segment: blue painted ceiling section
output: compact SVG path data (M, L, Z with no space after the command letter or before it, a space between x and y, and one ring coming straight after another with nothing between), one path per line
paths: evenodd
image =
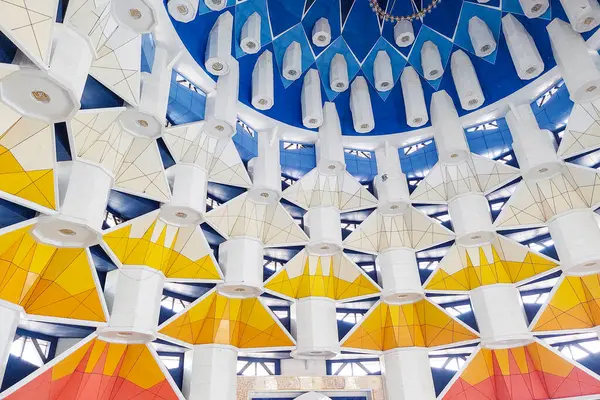
M411 65L421 73L420 52L422 44L427 40L433 40L439 48L447 72L437 81L427 81L421 78L427 103L435 90L446 90L453 98L460 115L467 114L460 106L450 71L449 59L452 52L462 48L468 53L475 67L486 98L486 106L513 93L528 83L519 79L513 66L501 28L501 18L509 12L514 14L533 37L543 59L546 71L555 66L546 26L554 17L567 20L559 0L551 0L551 10L543 17L530 20L523 15L517 0L492 1L484 5L471 0L455 0L442 2L421 21L413 22L416 38L415 43L407 48L397 48L393 35L393 24L389 22L381 23L370 8L368 0L316 0L306 2L302 0L247 0L224 9L234 14L235 24L232 54L240 61L240 100L251 107L251 92L252 72L259 54L247 55L238 48L241 28L248 15L256 11L262 16L262 51L271 50L275 57L275 106L263 114L296 127L302 127L300 97L303 79L288 82L280 73L283 55L288 44L295 40L301 43L303 52L302 69L316 68L321 72L323 101L335 101L342 123L344 134L354 134L349 104L349 91L338 94L329 89L328 79L330 59L337 53L342 53L347 60L350 76L364 76L368 79L376 124L373 135L412 130L406 123L401 87L398 83L390 92L377 92L373 86L373 62L376 51L386 49L393 62L394 79L398 79L405 65ZM208 35L220 12L205 12L188 24L172 21L183 41L200 66L204 66L205 53ZM476 15L486 22L496 37L498 49L484 60L474 55L468 32L468 20ZM328 18L332 31L332 43L323 49L313 45L310 39L314 22L321 17ZM393 15L407 15L413 12L410 0L387 2ZM587 38L594 32L588 32L583 36Z

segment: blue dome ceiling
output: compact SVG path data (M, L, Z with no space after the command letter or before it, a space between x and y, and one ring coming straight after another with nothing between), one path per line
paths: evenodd
M266 50L273 51L275 74L275 105L269 110L260 112L283 123L302 128L301 95L303 80L289 81L281 73L284 53L290 43L297 40L302 46L302 72L315 67L321 75L323 101L335 101L340 116L344 135L357 135L353 127L350 106L350 89L338 94L329 88L329 66L334 54L342 53L347 61L350 80L363 75L369 83L370 96L375 118L375 128L370 134L388 134L408 131L414 129L407 125L399 77L406 66L413 66L420 75L426 101L429 105L432 92L445 89L452 97L460 116L470 113L461 108L450 70L449 58L454 51L461 49L467 52L474 66L485 96L484 107L504 98L531 82L519 79L513 65L501 27L501 18L509 12L518 18L535 41L545 65L545 73L556 65L545 26L555 17L568 21L559 0L551 0L550 9L539 18L529 19L524 15L518 0L491 0L483 5L474 0L444 0L421 20L414 20L413 25L416 39L411 46L403 48L396 46L394 38L394 22L382 21L372 10L368 0L246 0L242 1L228 0L228 7L219 12L210 11L201 0L199 14L194 21L186 24L172 21L182 40L199 65L203 68L208 34L220 13L228 11L234 15L234 28L232 54L240 62L240 101L251 107L252 71L259 56ZM468 22L474 15L483 20L491 30L498 45L496 51L482 59L475 55L468 32ZM423 80L420 51L427 40L433 41L438 47L445 70L444 76L434 81ZM374 88L373 64L378 50L386 50L392 62L395 85L391 91L381 93ZM261 15L261 50L256 54L246 54L239 45L242 27L248 17L255 12ZM410 0L378 0L380 5L394 15L408 15L421 8L430 4L432 0L422 0L418 7ZM313 25L322 17L328 18L331 28L331 43L325 47L316 47L311 40ZM584 34L584 38L589 38L595 30Z

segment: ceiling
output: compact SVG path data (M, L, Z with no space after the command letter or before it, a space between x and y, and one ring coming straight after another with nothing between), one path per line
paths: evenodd
M369 83L370 97L375 119L375 129L368 134L377 135L409 131L404 110L404 102L399 78L405 66L412 66L422 75L420 51L424 42L431 40L438 46L445 69L444 75L436 81L421 80L427 105L434 91L445 90L452 96L460 116L469 113L460 107L449 64L450 55L461 48L468 54L474 66L485 96L485 106L495 103L525 86L529 81L523 81L517 76L501 28L501 18L508 13L513 14L524 26L535 41L548 72L555 65L546 26L554 18L567 19L559 0L551 0L551 7L542 17L531 19L524 16L518 0L493 0L481 5L475 0L447 0L440 3L422 20L413 22L416 39L410 47L399 48L394 42L394 23L380 20L371 9L368 0L251 0L239 1L229 0L227 8L220 12L210 11L201 0L199 14L191 23L182 23L172 20L176 30L189 51L203 69L208 34L221 12L231 12L234 17L232 54L240 62L240 101L251 107L252 72L259 55L268 50L274 54L274 67L275 105L269 110L260 112L283 123L302 128L301 95L303 78L289 82L281 73L283 56L288 45L295 40L302 46L302 72L314 67L320 72L322 87L322 101L335 101L345 135L359 135L354 131L349 102L350 90L340 93L333 92L329 86L329 65L334 55L341 52L347 61L350 78L364 76ZM496 51L485 58L475 57L468 33L468 22L475 15L488 24L498 44ZM261 50L256 54L246 54L239 45L241 30L248 16L255 12L261 15ZM373 67L375 56L379 50L385 50L392 61L393 76L396 83L391 91L379 92L374 88ZM314 45L310 39L315 22L322 17L328 18L331 28L332 38L329 46L321 48ZM379 4L394 15L408 15L415 11L412 0L379 0ZM419 7L430 5L431 0L423 0ZM587 40L593 31L583 35Z

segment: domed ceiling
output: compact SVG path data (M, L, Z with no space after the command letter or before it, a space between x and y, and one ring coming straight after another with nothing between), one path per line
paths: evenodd
M207 39L211 29L221 13L229 12L234 16L232 54L240 63L240 101L251 107L252 73L259 56L266 50L273 52L274 66L274 104L271 109L259 112L284 123L302 128L301 95L304 75L310 69L317 69L321 78L322 100L335 102L341 119L344 135L355 135L350 107L350 89L340 93L333 91L330 84L330 64L335 54L342 54L346 61L350 81L362 76L367 79L376 127L368 134L376 135L403 132L413 129L407 123L400 77L404 69L411 66L418 72L428 106L434 91L445 90L452 96L460 116L473 112L462 109L454 84L450 64L451 55L458 50L464 51L472 61L486 100L477 109L493 104L520 89L533 81L520 79L514 67L502 29L502 18L511 13L521 23L534 40L544 63L544 73L556 66L546 28L551 19L558 18L568 21L559 0L552 0L547 11L535 19L525 16L519 0L490 0L483 4L473 0L445 0L432 4L433 0L248 0L242 1L229 0L224 10L212 11L200 0L198 15L191 23L173 22L178 34L198 64L204 68ZM498 45L492 53L484 57L477 57L469 33L469 23L475 16L486 24ZM404 48L397 45L394 30L397 21L383 19L374 12L372 1L390 15L401 17L424 13L413 20L414 42ZM444 71L437 80L425 80L420 58L423 44L432 41L439 50ZM242 28L250 15L257 13L261 17L260 50L254 54L247 54L240 46ZM374 69L375 58L380 51L386 51L392 63L393 86L390 91L375 90ZM302 76L293 81L284 78L282 71L284 55L289 44L299 42L302 52ZM317 21L326 17L331 30L331 41L322 47L313 44L313 30ZM595 29L582 35L587 39L594 33Z

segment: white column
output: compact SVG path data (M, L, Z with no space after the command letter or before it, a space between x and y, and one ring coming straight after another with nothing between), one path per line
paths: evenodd
M476 16L474 16L469 20L468 29L469 34L475 53L479 57L485 57L493 53L497 47L496 41L491 31L488 26L483 20Z
M274 204L280 201L281 195L281 175L280 152L280 142L277 136L277 128L269 131L260 131L258 134L258 156L250 160L248 169L253 182L251 189L248 193L248 197L256 203L265 204Z
M420 278L415 251L409 248L390 248L390 249L380 252L376 259L376 267L380 271L383 288L382 295L382 300L389 304L398 304L413 303L424 298L425 296Z
M109 327L98 329L100 336L110 340L125 343L149 343L155 339L159 317L163 290L166 279L162 272L145 266L124 266L107 274L107 280L105 286L105 296L110 315Z
M511 110L506 114L506 119L513 138L513 149L517 158L522 173L525 178L534 180L545 179L561 171L563 163L559 160L554 147L554 141L550 131L540 129L534 114L529 104L525 104L518 106L511 106Z
M561 0L561 4L566 13L571 25L576 32L587 32L597 27L600 23L600 6L597 0Z
M335 104L330 102L326 102L323 107L323 124L319 127L318 139L316 148L317 162L317 166L319 173L327 175L332 175L340 173L345 170L345 165L344 150L342 144L342 138L340 122Z
M323 111L321 93L321 83L318 70L314 69L309 69L305 75L301 94L302 116L303 125L308 128L313 129L320 127L323 122Z
M493 239L495 232L491 217L491 213L487 198L481 193L475 192L471 192L454 197L449 203L449 211L456 236L456 243L467 246L476 246L488 243Z
M195 19L198 13L199 0L168 0L167 7L170 15L177 21L185 23L189 23Z
M327 375L326 360L320 360L316 359L310 360L305 360L289 358L289 359L281 359L281 376L298 377L322 377Z
M40 70L31 63L24 54L18 53L13 63L20 64L21 68L3 79L1 96L2 100L26 116L50 122L58 122L65 121L73 117L80 107L80 102L94 54L90 44L85 38L63 24L55 24L53 34L52 51L48 71Z
M573 101L578 102L590 102L600 97L600 72L596 63L599 57L597 53L591 52L581 35L573 30L569 24L556 18L546 27L551 41L554 57Z
M252 79L252 97L251 102L253 107L259 110L267 110L273 107L275 99L274 96L274 82L273 55L269 50L265 50L259 57L253 70Z
M349 79L347 67L347 63L344 56L340 52L333 57L333 58L330 64L330 82L329 82L331 90L338 92L343 92L348 89L349 85Z
M302 49L300 43L294 40L288 47L285 52L283 62L283 67L282 72L285 78L292 81L299 79L302 71Z
M474 67L468 55L463 50L456 50L451 57L451 70L453 79L461 105L464 110L473 110L482 106L485 102L485 98Z
M157 43L155 50L154 60L152 68L152 73L146 73L142 74L140 103L137 108L130 107L119 116L119 121L126 130L136 136L154 139L160 136L166 123L166 118L171 80L172 67L174 62L178 56L173 57L162 43Z
M428 353L427 349L417 348L407 348L405 349L396 349L391 351L385 352L381 358L382 370L382 375L384 379L386 392L386 398L390 400L436 400L435 390Z
M230 138L236 133L237 115L237 107L239 91L239 62L230 56L228 63L229 72L225 75L218 78L216 86L216 90L208 94L206 102L204 131L210 135L217 138Z
M367 133L371 131L375 128L375 123L368 85L366 80L363 76L357 76L354 80L351 85L350 107L355 131L359 133Z
M318 207L313 207L308 210L304 216L304 221L305 231L310 238L307 247L308 251L312 254L324 256L338 253L342 251L342 238L340 216L340 212L337 208L330 206L322 206Z
M236 400L237 380L237 359L238 355L237 350L229 346L215 345L196 345L192 350L187 352L185 356L184 366L183 393L186 399L191 400Z
M516 287L510 284L496 284L478 287L470 292L472 306L476 318L480 333L482 345L488 348L507 348L525 345L533 341L533 336L529 329L522 303L520 293Z
M540 75L544 69L544 64L540 54L532 38L521 23L511 14L507 14L502 20L502 29L508 45L509 52L518 75L523 80L530 80Z
M167 170L167 174L172 193L170 202L162 205L160 216L164 221L172 225L179 226L190 226L200 224L206 211L206 202L208 179L208 172L195 164L180 163L173 166Z
M340 349L337 326L336 309L336 305L334 300L328 298L316 297L300 298L292 307L292 314L296 317L292 324L292 332L296 338L297 344L296 350L292 351L292 357L300 359L327 359L332 358L340 353Z
M374 64L374 74L375 86L378 91L388 91L392 89L394 85L394 81L391 60L389 56L386 51L382 50L377 53Z
M423 72L425 79L430 80L435 80L439 78L443 75L444 71L439 50L437 46L434 42L430 41L426 41L423 45L421 49L421 60Z
M223 76L228 74L230 69L230 64L233 59L231 55L231 49L233 22L233 15L228 11L219 16L210 32L205 55L205 66L208 72L218 76Z
M242 29L240 41L240 46L245 53L250 54L256 54L261 48L261 15L255 12L249 16L243 26Z
M385 145L376 149L376 158L378 173L374 180L374 185L375 193L379 201L378 211L387 215L401 213L410 207L410 195L405 174L401 170L398 149L386 142Z
M600 272L600 229L597 216L591 209L577 209L562 213L548 221L548 227L559 257L561 262L561 267L566 274L573 275L586 275Z
M113 182L111 174L101 166L82 161L59 162L57 171L59 186L60 213L56 215L42 216L34 228L33 233L38 240L55 246L78 247L86 247L94 245L99 242L108 199Z
M419 75L411 66L404 68L401 78L401 84L404 102L407 124L412 127L419 127L425 125L429 120L428 114L423 91Z
M19 322L22 310L20 306L14 305L5 301L0 300L0 321L3 321L0 325L0 385L2 382L9 358L11 348Z
M432 123L435 130L434 136L440 160L446 163L453 164L465 161L470 155L470 150L467 143L462 126L452 100L445 90L433 93L431 104L431 113Z
M229 297L247 298L259 296L263 292L263 288L264 244L259 240L254 238L244 237L234 237L222 243L219 247L219 263L225 277L225 282L218 286L219 291Z

